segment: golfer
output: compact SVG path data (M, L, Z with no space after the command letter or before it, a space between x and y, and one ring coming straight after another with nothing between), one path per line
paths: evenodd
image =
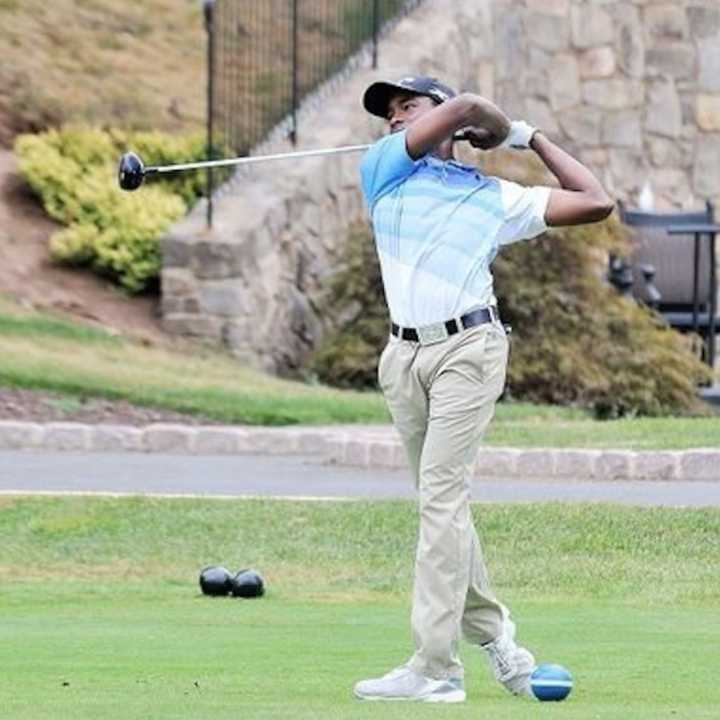
M482 438L504 386L509 344L497 310L490 267L498 251L510 243L539 235L548 227L601 221L612 212L613 203L589 170L524 121L513 122L495 105L477 94L458 94L434 78L413 76L394 82L375 82L364 92L364 109L387 120L390 133L369 147L361 162L362 189L373 227L391 323L390 337L378 363L379 383L407 454L419 496L419 531L415 563L411 621L414 654L403 664L379 678L358 682L353 690L359 699L464 702L463 666L457 653L460 635L486 651L497 680L514 694L531 696L529 678L536 664L531 652L515 643L515 627L506 608L492 593L469 506L471 470ZM474 147L487 150L500 146L533 150L557 179L561 189L526 187L482 173L453 159L453 136L462 131Z

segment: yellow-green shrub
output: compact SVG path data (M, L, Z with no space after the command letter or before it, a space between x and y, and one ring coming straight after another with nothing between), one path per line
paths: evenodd
M171 223L180 218L203 192L204 176L200 173L181 173L155 183L150 181L134 193L122 192L117 185L117 165L120 155L129 149L136 151L147 165L165 164L202 159L206 153L202 135L172 136L157 132L131 132L72 126L36 135L20 135L15 143L20 169L31 187L41 199L48 214L68 227L55 234L50 241L51 256L58 261L76 265L86 265L114 279L131 292L142 290L158 274L160 262L158 240Z

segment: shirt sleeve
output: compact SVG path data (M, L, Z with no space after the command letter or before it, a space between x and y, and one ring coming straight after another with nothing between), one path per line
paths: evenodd
M414 171L417 162L409 156L406 147L406 131L402 131L384 137L372 145L366 152L362 159L360 169L363 195L368 209L372 210L374 203L383 195L391 191Z
M499 245L507 245L520 240L533 238L546 230L547 226L545 219L551 188L539 186L525 187L516 183L500 179L500 188L504 214L504 222L498 236Z

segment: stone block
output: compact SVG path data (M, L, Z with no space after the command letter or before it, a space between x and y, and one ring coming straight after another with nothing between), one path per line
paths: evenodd
M0 421L0 449L14 449L33 448L39 446L41 442L43 434L43 426L35 423L10 421Z
M139 452L144 450L143 441L143 431L137 427L114 425L106 425L103 424L90 427L90 450L94 451L115 452L126 451Z
M673 168L661 168L653 172L653 180L657 191L675 203L691 195L689 179L687 173L681 169Z
M624 480L631 479L633 476L635 453L628 451L604 450L596 460L595 471L597 479L606 480Z
M650 451L636 453L634 465L633 479L662 480L674 480L678 478L680 466L680 453L676 452L664 451L654 452Z
M527 10L533 12L541 14L548 14L557 16L563 18L567 17L570 7L570 0L526 0L526 4Z
M409 466L409 462L406 450L400 441L395 445L393 462L395 467L400 468L406 468Z
M86 451L90 449L90 427L86 424L66 422L68 423L58 422L45 425L42 440L42 444L43 448L48 449L68 451Z
M562 449L555 451L555 476L563 478L577 479L581 480L586 479L593 479L595 476L595 465L602 451Z
M698 84L701 91L720 92L720 37L702 40L698 42L698 59L699 71Z
M559 115L561 129L567 134L567 136L580 146L595 146L600 144L601 134L602 117L601 113L588 109L585 105L577 108L567 110Z
M231 280L208 281L201 284L198 290L200 310L213 315L228 317L247 315L250 311L247 290L241 280L236 278Z
M474 471L475 475L481 477L515 477L517 459L521 452L520 450L503 448L482 447L477 456Z
M697 39L711 38L720 34L720 6L716 6L695 4L686 8L690 36Z
M299 445L298 450L301 454L325 454L327 451L327 446L331 436L320 431L307 430L297 431Z
M716 197L720 188L720 163L718 159L720 155L720 134L705 134L700 137L696 145L695 158L693 169L693 186L696 195L700 197Z
M605 144L618 147L628 147L638 149L642 149L643 145L643 136L640 112L633 110L629 110L610 113L606 114L603 122L602 141Z
M197 278L205 280L222 279L236 277L240 274L247 256L243 244L223 242L216 240L203 240L196 243L189 263Z
M622 13L616 16L615 46L618 66L625 74L632 78L643 78L645 74L645 31L638 10L623 4Z
M162 269L161 276L161 283L163 299L167 296L176 296L183 297L194 296L197 290L198 283L193 273L188 268L174 267L168 267Z
M712 132L713 131L720 131L720 94L716 95L699 94L697 98L697 112L696 117L698 126L704 131Z
M372 468L395 468L396 450L398 443L389 441L382 441L374 440L369 443L368 458L368 465Z
M685 8L677 4L662 3L657 5L649 5L646 9L644 14L646 30L651 36L665 38L683 39L687 36L689 31L687 18Z
M626 149L611 148L609 152L609 166L616 188L625 191L635 191L641 188L648 176L649 171L645 154Z
M148 452L169 453L188 453L193 451L195 435L195 430L190 426L160 423L147 425L143 430L143 446Z
M680 462L680 477L684 480L707 480L716 481L720 480L720 450L714 449L697 449L683 452Z
M628 80L617 78L610 79L588 80L582 82L582 96L586 103L592 106L610 110L620 110L643 105L644 101L644 85L636 80Z
M163 268L176 267L189 267L193 248L193 243L187 239L175 237L169 235L164 237L160 241L160 249Z
M580 155L581 161L591 169L597 170L599 168L603 168L607 166L609 161L609 154L607 150L603 148L591 148L582 151Z
M200 426L195 429L195 439L193 449L195 453L205 455L222 454L237 454L241 447L241 441L248 435L244 429L231 427Z
M547 449L530 449L526 450L522 450L516 460L515 477L522 478L549 478L554 476L555 470L555 452Z
M666 43L661 46L654 47L647 49L645 56L646 71L648 76L663 76L675 78L691 78L695 71L696 55L694 47L687 43Z
M527 103L527 120L533 125L542 129L543 132L550 136L557 136L559 132L559 128L555 116L547 102L533 98L528 98Z
M556 15L542 12L528 12L525 16L525 32L526 42L551 52L567 50L570 43L570 27L564 18Z
M223 321L219 318L187 313L169 313L163 317L162 324L165 330L170 333L175 334L208 339L219 341L222 337L223 333Z
M589 49L581 53L579 57L579 73L582 78L599 78L610 77L615 73L616 67L616 55L614 49L609 46L604 46Z
M582 49L604 45L614 41L614 24L611 16L604 8L593 5L584 5L574 4L571 10L572 43L576 47Z
M248 444L249 452L254 453L271 455L294 454L299 451L300 443L300 436L296 432L278 428L246 428L245 440Z
M345 463L350 466L367 467L369 462L369 443L364 440L350 440L346 443L345 454Z
M580 103L581 99L580 76L578 63L574 55L560 53L554 60L548 71L549 93L550 104L553 110L560 111L574 106Z
M645 120L645 131L673 138L680 137L682 130L682 110L679 96L674 82L670 78L649 84Z
M326 444L326 460L332 464L343 465L345 464L345 454L347 442L346 438L336 437L328 440Z
M653 165L658 166L672 166L677 167L682 166L685 159L679 143L675 140L652 136L648 136L646 139L648 151Z

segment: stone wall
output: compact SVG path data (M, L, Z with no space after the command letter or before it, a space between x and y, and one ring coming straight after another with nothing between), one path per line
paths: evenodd
M699 206L707 199L720 202L720 4L715 0L495 0L494 13L496 45L495 96L499 103L513 116L525 116L595 170L613 196L634 202L646 180L650 182L658 207Z
M366 116L359 103L364 88L375 79L400 77L410 71L438 75L459 88L492 97L511 117L528 119L589 165L615 197L634 203L645 182L650 180L658 206L696 206L707 198L720 202L720 3L716 0L456 0L426 0L412 14L398 23L381 46L381 71L372 73L363 62L342 82L331 84L300 112L301 149L367 143L382 132L382 123ZM337 264L350 223L365 220L359 191L358 154L262 164L237 176L217 197L213 231L206 230L202 204L163 238L162 307L164 325L170 331L226 345L241 361L276 373L297 370L319 340L334 310L323 305L324 281ZM293 149L278 135L256 150L256 154Z

